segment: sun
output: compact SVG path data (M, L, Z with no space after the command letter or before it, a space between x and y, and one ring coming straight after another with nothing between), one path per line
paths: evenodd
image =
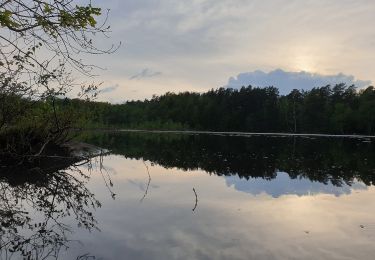
M316 72L318 68L317 67L316 60L314 56L310 54L298 54L300 55L296 55L293 61L293 69L297 71Z

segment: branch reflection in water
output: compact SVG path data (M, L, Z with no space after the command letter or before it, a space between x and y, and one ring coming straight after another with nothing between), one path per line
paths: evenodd
M195 188L193 188L193 190L195 197L195 204L193 210L192 208L193 213L196 209L198 204L198 198Z
M2 167L0 173L0 259L57 259L62 249L67 249L72 241L68 238L73 231L67 220L73 219L77 226L90 231L99 230L94 214L95 210L102 206L95 196L86 186L91 174L96 170L97 160L99 160L99 169L102 174L103 155L96 159L91 159L83 163L77 162L70 165L60 165L59 169L52 167L25 169ZM110 181L109 176L103 176L106 182Z
M140 202L144 202L143 201L146 197L147 196L151 181L151 176L149 170L149 168L145 162L145 161L142 160L143 164L145 165L148 176L148 180L144 195L143 196L140 201Z

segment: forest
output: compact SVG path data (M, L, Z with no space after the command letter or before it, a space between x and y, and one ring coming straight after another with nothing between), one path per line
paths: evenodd
M238 89L224 88L213 89L205 93L184 92L176 94L169 92L160 96L155 96L149 100L139 101L130 101L123 104L114 104L73 99L57 100L57 107L61 114L67 114L62 111L69 111L75 115L68 118L79 118L76 123L77 128L118 128L168 130L238 131L251 132L321 133L328 134L361 134L370 135L375 134L375 88L371 86L365 89L358 90L353 86L342 84L332 86L317 87L307 91L294 90L287 95L280 95L277 87L268 87L262 88L249 86Z

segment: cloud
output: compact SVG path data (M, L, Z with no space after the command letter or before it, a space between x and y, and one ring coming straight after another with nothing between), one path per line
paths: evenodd
M305 178L297 179L292 179L286 172L278 172L276 178L270 181L265 179L258 178L254 178L250 180L241 179L236 176L225 177L227 186L236 188L236 190L256 195L264 193L268 194L273 197L276 198L286 195L294 194L298 196L310 196L316 194L332 194L338 197L345 194L350 194L356 190L366 190L367 186L361 182L355 182L351 185L344 184L341 186L336 186L331 183L327 183L313 182Z
M161 75L162 73L157 71L153 71L147 68L145 68L139 73L134 75L129 78L131 80L138 80L146 78L149 78Z
M272 86L279 88L280 94L287 94L294 89L301 89L308 90L314 87L319 87L327 85L334 85L340 83L345 83L349 85L354 85L359 88L365 87L370 85L371 81L356 80L353 76L347 75L341 73L336 75L324 75L313 73L303 72L289 72L278 69L268 73L258 70L251 72L241 73L236 77L231 77L228 82L227 87L238 88L249 85L261 87Z
M161 94L168 91L175 92L187 90L201 92L224 85L228 82L228 78L239 73L261 69L267 72L281 67L286 71L308 71L332 76L340 72L362 79L371 79L374 83L375 57L375 31L373 27L373 18L375 10L375 0L354 1L350 0L308 0L304 1L292 0L274 0L270 1L258 0L204 0L182 1L160 0L142 0L134 1L110 0L108 1L94 1L104 9L110 8L109 23L111 30L110 39L96 40L100 47L106 49L108 44L122 42L121 48L113 55L93 55L87 63L100 65L108 70L99 71L101 81L106 82L108 86L118 82L122 87L111 94L105 95L106 100L112 97L116 99L151 98L153 94ZM145 83L137 73L146 68L151 68L155 71L163 71L163 76ZM129 89L138 89L138 94L131 93ZM132 80L128 79L132 75L136 76Z
M116 85L107 87L99 90L100 93L110 93L114 91L119 88L119 86L117 83Z

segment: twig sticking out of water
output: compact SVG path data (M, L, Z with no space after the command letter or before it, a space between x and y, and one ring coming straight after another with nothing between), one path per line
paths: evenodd
M111 195L112 199L115 199L116 194L112 191L113 184L109 173L107 169L104 166L104 157L105 153L101 150L99 157L99 169L106 186L109 191ZM106 176L105 177L103 171L104 170L106 174ZM108 182L107 180L108 178Z
M148 175L148 179L149 177L145 192L143 196L140 201L140 202L144 202L143 201L147 195L148 193L149 188L151 181L151 177L148 166L146 164L144 161L142 161L146 168Z
M193 188L193 190L195 197L195 205L193 209L192 208L192 212L193 210L194 212L197 207L198 202L198 198L195 188Z

